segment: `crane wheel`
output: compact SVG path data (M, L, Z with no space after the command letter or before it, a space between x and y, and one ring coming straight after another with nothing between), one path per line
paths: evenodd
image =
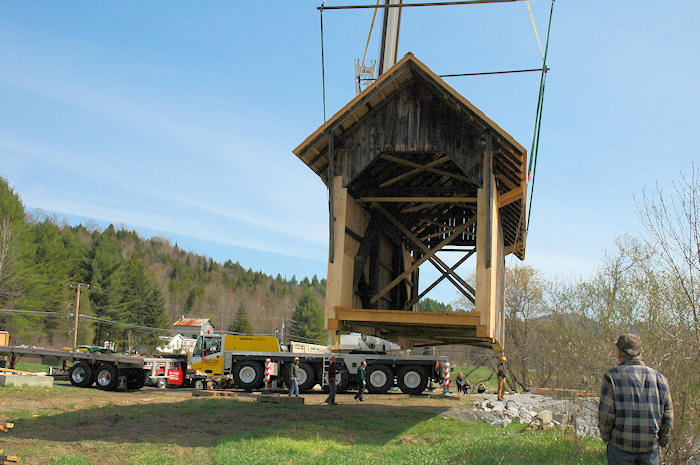
M403 393L415 395L421 394L427 386L428 382L428 376L426 371L423 367L415 365L411 365L400 368L397 375L397 379L399 387Z
M367 367L366 378L367 382L366 383L368 391L374 394L385 394L394 384L394 375L390 367L382 365L376 365Z
M305 362L299 362L299 377L298 384L300 392L307 392L311 390L317 383L316 378L313 367L309 364Z
M248 391L251 391L260 387L262 383L264 373L262 364L260 362L250 361L245 361L236 363L234 370L234 379L237 386Z
M346 391L350 383L350 375L346 370L341 372L337 373L335 378L336 382L336 392L339 393ZM322 390L326 393L330 392L329 384L325 384L327 385L322 386Z

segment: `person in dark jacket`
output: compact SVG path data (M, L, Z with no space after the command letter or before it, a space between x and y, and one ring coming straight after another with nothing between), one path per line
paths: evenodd
M498 364L497 369L497 377L498 381L497 394L497 400L503 401L504 397L506 388L506 366L507 358L504 356L502 356Z
M456 378L455 377L455 382L457 389L457 393L461 394L463 391L463 386L464 380L462 372L459 372Z
M625 334L620 336L616 342L618 365L607 371L603 378L602 383L598 416L598 425L601 438L607 445L607 458L609 464L632 464L659 465L659 447L667 447L673 420L673 409L671 395L666 378L659 372L646 366L640 358L641 350L641 339L637 335Z
M299 376L299 358L295 357L292 364L290 368L290 380L289 392L288 394L290 398L293 395L299 396L298 378Z
M472 388L471 384L470 383L466 377L464 380L464 382L462 387L464 395L465 394L469 394L469 393Z
M358 393L354 397L355 400L363 401L363 397L365 384L365 369L367 364L366 361L363 361L358 368L357 375Z
M336 357L331 355L327 375L328 373L329 394L327 398L324 402L330 405L337 405L335 401L336 391L336 373L337 375Z

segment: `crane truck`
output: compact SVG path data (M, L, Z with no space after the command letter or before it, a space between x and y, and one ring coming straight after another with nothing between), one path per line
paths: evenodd
M308 392L318 385L327 390L327 369L331 355L335 355L338 368L336 379L337 391L341 392L355 386L355 375L362 361L367 361L366 376L368 391L372 393L385 393L396 385L403 393L416 395L423 392L431 381L441 382L442 378L441 366L448 361L446 357L411 355L393 355L380 352L351 353L307 352L282 351L277 338L270 336L244 336L213 333L199 336L194 347L191 362L192 369L206 376L211 383L218 387L236 387L251 391L264 388L265 365L269 358L271 381L280 386L289 384L290 368L295 357L300 358L298 383L300 392ZM201 379L194 382L196 387L203 387Z

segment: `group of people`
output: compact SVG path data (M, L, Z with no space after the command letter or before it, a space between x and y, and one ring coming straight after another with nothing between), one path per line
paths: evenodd
M336 381L336 377L338 370L335 356L331 356L327 370L329 391L329 395L323 402L329 405L337 405L335 399L337 391ZM292 395L299 396L298 377L299 379L299 358L295 357L292 365L290 369L290 383L288 395L291 397ZM364 401L365 379L366 368L367 364L366 361L362 361L357 371L357 381L358 391L354 398L356 401Z

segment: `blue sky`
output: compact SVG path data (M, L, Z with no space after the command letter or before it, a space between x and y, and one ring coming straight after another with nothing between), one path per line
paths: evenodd
M308 1L252 2L113 2L7 1L0 3L0 172L19 193L27 207L64 217L71 223L123 224L147 236L164 235L182 247L223 261L229 258L271 274L325 276L327 253L327 194L321 181L290 152L322 123L319 3ZM698 159L700 144L694 133L700 121L699 1L558 1L555 7L535 195L526 262L552 276L584 276L592 272L620 234L641 232L633 197L657 181L666 185ZM405 9L402 18L399 57L409 50L439 74L539 67L541 59L525 3ZM535 73L493 77L451 78L447 81L523 144L530 147L539 78ZM372 15L371 9L324 13L327 101L329 117L354 96L353 60L362 55ZM545 35L550 1L531 0L540 35ZM446 302L455 298L455 290L445 285L430 295ZM376 29L368 56L376 59L378 46ZM327 5L371 2L332 0Z

